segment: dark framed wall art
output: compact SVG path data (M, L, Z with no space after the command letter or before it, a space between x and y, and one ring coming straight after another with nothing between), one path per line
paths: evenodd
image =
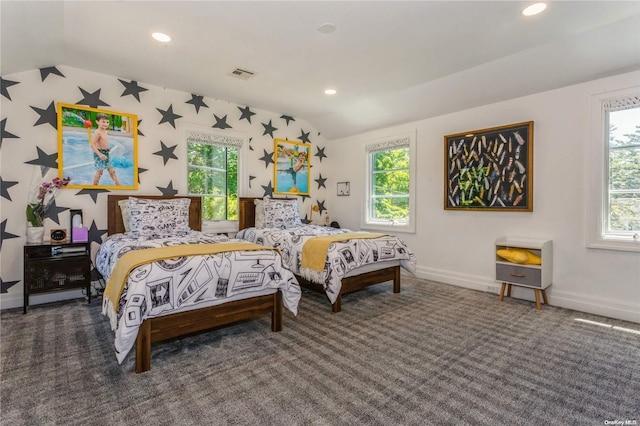
M529 121L485 129L470 131L444 136L444 209L449 210L515 211L524 212L533 211L533 121Z
M58 131L58 173L60 178L65 177L71 178L68 188L79 188L138 189L137 116L133 114L105 110L70 104L58 103L57 111Z

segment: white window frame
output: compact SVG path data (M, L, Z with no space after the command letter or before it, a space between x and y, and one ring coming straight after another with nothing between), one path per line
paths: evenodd
M188 189L188 163L187 148L189 139L199 139L208 143L221 143L219 145L238 146L238 175L237 180L239 196L247 191L246 166L248 155L248 136L243 133L233 131L217 129L213 129L209 127L193 124L181 124L179 128L181 152L182 154L181 186L187 193ZM216 233L231 233L239 231L238 221L203 221L202 226L203 232Z
M416 131L413 131L392 136L381 138L366 144L364 147L366 160L365 175L364 207L361 222L361 228L372 230L393 232L416 233L416 218L415 209L416 201L415 197L416 189L416 179L417 175L416 166ZM398 148L409 147L409 162L409 221L380 220L371 218L372 167L371 155L376 152Z
M615 100L640 95L640 85L629 88L591 95L589 105L589 136L590 146L586 172L587 176L587 202L586 211L587 217L586 246L590 248L640 252L640 235L606 234L608 211L608 182L609 142L608 138L609 132L605 106Z

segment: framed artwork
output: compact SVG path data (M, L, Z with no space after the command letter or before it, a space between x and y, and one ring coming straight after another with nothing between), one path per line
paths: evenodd
M299 195L310 195L310 174L311 144L300 142L281 139L275 139L274 142L274 180L275 184L274 193L278 194Z
M519 123L444 136L444 209L449 210L515 211L528 212L533 211L533 121Z
M338 182L337 185L337 195L340 196L349 196L350 194L350 182Z
M76 105L59 103L57 108L58 140L58 174L60 178L67 177L71 178L68 188L91 188L124 189L129 190L138 188L137 127L137 116L133 114L105 110Z

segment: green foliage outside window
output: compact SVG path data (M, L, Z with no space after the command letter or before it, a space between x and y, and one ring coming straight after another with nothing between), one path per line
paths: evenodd
M238 220L238 152L236 148L218 145L189 142L187 155L188 169L188 194L202 196L202 213L203 221L228 221Z
M372 219L387 220L409 220L409 190L410 186L409 161L409 147L394 149L372 153L372 192L371 196L372 204Z
M614 138L615 127L610 128L609 161L609 217L608 230L612 232L635 232L640 231L640 125L636 125L634 134L624 134L622 138Z

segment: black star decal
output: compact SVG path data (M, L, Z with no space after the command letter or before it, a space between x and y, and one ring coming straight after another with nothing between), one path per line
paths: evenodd
M141 119L137 121L137 132L139 136L145 136L140 130L140 125L143 120Z
M179 190L174 189L172 181L170 181L168 186L163 188L163 187L156 186L157 189L161 191L163 196L173 196L177 194Z
M273 189L271 181L269 181L269 183L267 186L261 185L264 190L264 194L263 197L272 197L273 195Z
M325 148L316 147L317 149L317 151L315 155L317 157L320 159L320 163L322 160L322 158L327 158L327 157L324 152L324 150Z
M6 138L17 138L19 137L7 131L6 130L6 124L7 118L0 120L0 127L1 131L0 136L0 148L2 145L2 141Z
M137 101L140 102L140 92L149 90L138 85L137 81L133 80L131 82L127 82L121 79L118 79L125 88L124 92L121 94L121 98L127 95L133 95Z
M324 201L317 201L317 203L319 210L319 215L321 216L323 212L323 211L327 210L324 205Z
M19 183L18 181L7 181L3 180L0 176L0 196L10 201L12 201L12 200L8 191L9 188Z
M107 231L107 229L98 229L96 224L93 220L89 229L89 241L91 242L95 242L98 244L102 244L102 235L104 235Z
M39 165L41 169L42 176L44 177L47 172L50 168L58 168L57 160L58 154L57 152L52 154L46 154L43 150L36 146L38 154L38 158L24 163L26 164Z
M8 293L8 289L10 288L17 283L21 281L17 280L19 281L8 281L6 282L1 279L3 278L0 278L0 293Z
M172 103L167 110L162 110L159 108L155 108L162 114L162 118L159 124L161 124L167 122L171 124L171 125L174 129L176 128L175 124L175 120L181 118L182 116L173 113Z
M237 108L241 111L241 116L239 120L246 119L247 119L250 124L251 122L251 117L257 113L252 112L248 106L247 106L244 108L242 108L238 106Z
M304 204L304 201L308 198L310 198L310 196L306 194L301 194L298 196L302 197L302 200Z
M311 222L308 218L308 216L309 215L305 214L305 217L301 219L301 222L304 224L309 224Z
M60 225L59 218L59 214L64 211L69 210L69 208L62 207L58 207L55 199L53 199L51 205L47 211L45 215L45 217L50 219L54 221L56 224Z
M153 154L158 155L163 157L164 165L166 165L169 160L172 159L178 159L176 155L174 153L175 148L176 150L177 145L171 146L173 147L167 147L161 140L161 150L153 153Z
M272 120L270 120L268 124L262 123L261 123L265 129L263 135L269 134L272 139L274 137L273 134L274 131L278 130L278 129L272 126Z
M320 189L322 187L326 188L325 183L325 181L328 179L322 177L321 173L320 172L319 178L314 181L318 183L318 189Z
M48 123L55 129L57 129L57 115L55 105L53 100L50 105L46 109L42 109L35 107L31 106L32 109L40 115L40 117L34 125L35 126Z
M19 84L19 82L8 80L5 79L0 77L1 92L2 96L6 97L7 99L11 100L11 98L7 89L12 86L18 84Z
M249 147L250 151L254 151L253 147L251 145L252 139L254 138L250 137L249 140Z
M99 89L92 93L86 91L80 87L78 87L84 98L79 101L75 103L78 105L86 105L93 108L97 108L100 106L111 106L100 99L100 95L101 89Z
M199 113L200 106L201 107L209 108L208 107L208 106L203 100L203 96L195 95L196 94L191 94L191 100L185 102L188 104L193 104L197 113Z
M287 115L282 115L280 118L284 119L286 122L287 126L288 126L290 121L294 121L296 120L292 117Z
M7 219L5 219L0 225L0 250L1 250L3 242L7 239L17 238L20 236L13 234L9 233L5 231Z
M82 189L74 195L90 195L95 205L96 203L97 205L97 199L99 194L101 193L110 192L109 190L103 189L88 189L84 188L86 189Z
M57 75L62 77L66 77L54 66L49 67L41 68L40 67L41 81L43 81L51 74Z
M144 172L148 171L148 169L140 168L139 166L138 171L138 183L140 183L140 174Z
M273 153L267 153L267 151L263 149L264 154L263 157L259 158L260 160L265 162L265 168L268 168L269 164L271 163L275 164L273 158Z
M310 132L305 133L301 128L301 134L298 138L299 140L303 142L310 143L309 136Z
M227 115L221 118L214 114L214 119L215 117L216 123L211 127L215 128L224 129L231 128L233 127L226 122L227 116Z
M251 188L251 184L252 180L256 178L256 176L254 176L250 175L249 178L249 188Z

